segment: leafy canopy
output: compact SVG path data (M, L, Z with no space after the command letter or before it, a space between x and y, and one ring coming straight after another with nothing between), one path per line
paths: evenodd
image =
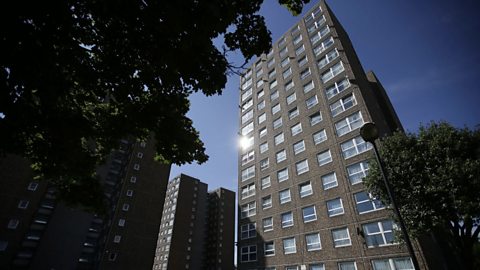
M478 240L480 219L480 130L458 129L445 122L439 122L420 127L418 134L398 132L381 140L380 147L380 155L384 164L396 200L410 234L417 236L430 232L443 231L450 235L458 252L468 257ZM390 203L380 173L378 165L375 161L371 166L368 176L364 180L369 190L380 197L383 202Z
M258 13L262 0L238 0L159 1L151 0L128 1L94 0L38 1L24 0L0 4L0 135L0 152L20 154L30 160L38 177L53 180L73 202L85 197L77 195L78 190L93 190L101 192L95 185L95 168L117 144L120 138L128 136L144 139L150 134L155 134L157 157L161 161L178 164L195 162L202 163L208 159L198 133L186 115L189 109L188 95L200 91L207 95L221 94L226 82L230 66L227 57L228 50L240 50L247 60L269 49L272 40L263 18ZM309 0L278 0L296 15ZM221 51L213 44L212 39L224 36L225 51ZM80 203L89 204L96 195L92 195Z

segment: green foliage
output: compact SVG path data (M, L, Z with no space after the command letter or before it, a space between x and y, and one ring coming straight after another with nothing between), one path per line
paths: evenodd
M189 109L188 95L200 91L207 95L221 94L226 82L229 65L226 53L231 50L240 50L247 60L269 49L271 38L263 17L257 14L263 0L235 1L224 0L174 1L119 1L99 0L87 1L75 0L38 2L26 0L3 3L0 8L0 139L0 153L14 153L29 158L38 178L50 179L67 194L64 198L77 203L79 187L101 192L93 180L95 168L116 145L120 139L130 135L144 140L149 134L155 134L157 159L169 163L181 164L194 162L203 163L208 159L198 133L186 115ZM299 13L307 0L280 0L295 13ZM224 36L226 51L220 51L211 40Z
M420 127L418 134L397 132L391 136L382 139L380 145L380 155L383 161L396 200L410 234L416 236L431 232L435 233L440 231L449 234L457 251L462 256L470 256L474 246L478 244L480 217L480 129L472 130L467 128L457 129L444 122L439 122ZM364 180L369 190L387 204L390 203L376 162L372 162L368 176Z

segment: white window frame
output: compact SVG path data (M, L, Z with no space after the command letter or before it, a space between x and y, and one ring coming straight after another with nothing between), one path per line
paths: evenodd
M245 185L241 187L241 199L245 199L255 195L256 191L255 187L255 183L251 183L246 185Z
M323 190L327 190L338 186L338 182L335 171L327 174L321 176ZM329 182L326 182L327 181Z
M326 201L328 216L331 217L342 215L345 213L342 199L340 197L330 200ZM332 203L336 203L338 202L340 203L340 207L336 207L334 209Z
M285 138L284 137L284 133L282 132L278 134L274 137L274 144L275 146L279 145L279 144L284 142Z
M293 212L291 211L280 214L282 215L281 216L281 227L283 228L287 228L293 226L294 226ZM290 218L284 220L284 217L287 217L288 214Z
M323 119L321 112L322 111L319 111L309 116L310 120L310 125L313 126L321 122Z
M303 198L309 196L313 194L313 189L312 185L310 181L309 181L299 184L299 194L300 198ZM305 190L301 190L305 187L307 188Z
M286 160L287 158L286 150L285 149L281 149L283 150L278 151L275 156L276 156L276 162L277 164L281 162Z
M257 202L254 201L241 205L241 219L242 219L254 216L256 215L256 203Z
M277 178L278 182L282 182L288 180L289 176L288 168L283 168L285 169L282 169L278 171L277 172ZM283 174L284 172L285 176L285 177L280 178L280 174Z
M284 254L292 254L296 253L296 242L295 237L288 237L290 238L286 238L282 239L283 244ZM293 246L288 246L285 244L290 244L292 243L291 241L293 240Z
M265 210L271 208L273 204L272 201L272 196L270 195L266 195L268 196L262 197L262 210Z
M357 112L352 114L343 119L336 123L335 124L336 131L338 136L340 137L353 131L363 126L364 122L362 115L360 111Z
M373 222L362 225L362 229L367 247L370 248L380 247L398 244L394 240L394 233L396 225L392 220L380 220L382 221ZM366 226L375 226L379 230L374 232L369 232ZM386 223L390 223L391 228L390 230L386 229ZM391 242L387 242L387 234L390 235ZM381 236L381 243L377 242L378 236ZM372 238L373 240L374 243L372 243Z
M385 209L385 207L381 201L375 198L372 194L365 191L361 191L354 194L355 205L357 210L358 214L364 214L380 210ZM358 208L362 205L366 205L371 206L371 210L362 211ZM359 198L360 196L364 197L368 197L365 199Z
M261 178L261 188L262 190L267 188L271 186L271 180L270 176L265 177Z
M312 222L317 220L316 209L314 205L310 205L302 208L302 212L303 222L306 223ZM313 209L313 214L311 214L305 215L305 210L307 210L308 209ZM314 218L311 218L312 217Z
M300 153L305 151L306 150L305 145L305 144L304 140L300 140L302 141L299 141L293 144L293 151L295 155L300 154Z
M327 140L328 139L325 128L321 130L317 132L312 135L314 144L317 145Z
M355 96L352 92L350 95L345 96L337 101L330 105L330 110L333 117L334 117L344 112L349 109L354 107L357 103Z
M264 256L268 257L270 256L274 256L275 254L275 245L273 239L272 241L268 241L264 243ZM268 248L267 246L268 244Z
M259 145L259 151L261 154L266 152L266 150L267 152L269 148L268 147L268 142L266 142Z
M306 247L307 251L315 251L320 250L322 249L321 240L320 234L317 232L315 233L310 233L305 235L305 239ZM309 237L315 237L315 239L310 238L311 240L315 240L309 243Z
M332 234L332 237L334 245L335 248L349 246L351 246L351 238L350 236L348 227L345 227L341 228L333 229L331 230ZM346 238L340 238L336 239L335 236L335 232L346 232L346 233L348 237ZM336 243L338 242L341 242L341 244Z
M257 261L257 246L255 245L249 245L247 246L242 246L240 249L240 261L243 262L253 262ZM244 257L245 255L247 259L245 261Z
M262 219L262 226L263 232L273 231L273 217L269 217Z
M291 194L290 189L285 189L280 191L279 192L279 202L280 204L284 204L290 202L291 200Z
M306 99L305 101L307 109L311 109L312 108L316 105L318 104L318 99L317 95L313 95L312 97Z
M333 160L330 149L327 150L322 152L318 154L317 155L317 161L319 166L323 166L327 164L332 162Z
M337 81L332 85L328 87L327 86L325 91L328 99L330 99L348 89L351 85L349 80L346 76L342 79Z
M241 231L240 229L241 235L241 240L249 239L257 237L256 236L256 224L254 221L253 223L249 223L241 225Z
M299 123L295 124L295 125L291 127L291 131L292 137L296 135L301 133L303 131L302 126L302 124L300 123Z
M305 173L309 171L309 168L308 159L305 159L300 161L295 164L296 170L297 175L300 175Z
M255 166L253 165L249 167L243 170L242 169L241 176L241 182L247 181L248 180L254 177L255 177Z
M334 65L327 70L326 72L322 73L321 78L321 79L324 84L331 80L344 71L345 71L345 67L342 61L340 61Z
M366 152L372 148L372 146L370 143L366 142L359 136L340 144L343 156L345 160L363 153ZM355 151L350 151L353 149Z

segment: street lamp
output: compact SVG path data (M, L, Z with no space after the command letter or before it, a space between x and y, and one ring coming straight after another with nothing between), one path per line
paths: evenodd
M375 140L379 138L379 132L375 124L370 122L366 122L360 129L360 134L364 141L369 142L373 145L374 150L377 161L379 165L380 171L392 206L396 215L403 235L415 269L420 270L419 265L414 252L413 247L408 234L405 226L404 221L397 206L394 196L392 192L391 187L384 169L383 163L381 159L377 148L375 142Z

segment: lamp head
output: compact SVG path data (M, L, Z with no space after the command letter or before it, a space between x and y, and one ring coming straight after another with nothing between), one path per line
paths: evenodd
M360 134L364 141L372 143L377 139L379 138L379 132L375 124L371 122L366 122L360 129Z

